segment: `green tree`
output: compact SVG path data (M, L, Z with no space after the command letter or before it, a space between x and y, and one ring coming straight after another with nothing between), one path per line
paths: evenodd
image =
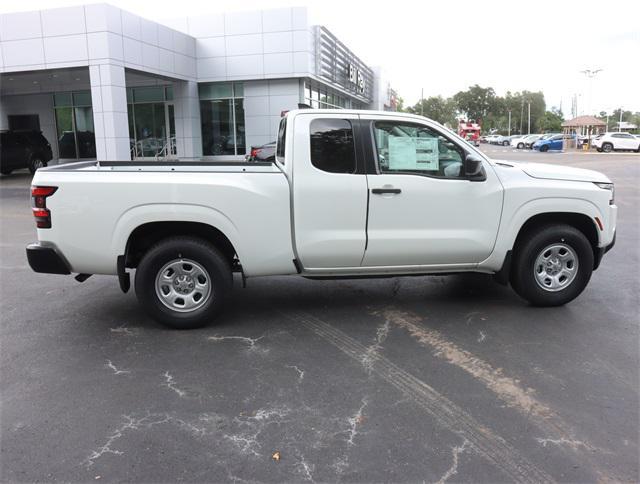
M454 95L453 99L456 105L457 110L465 115L468 119L483 120L488 114L497 112L498 105L497 97L493 88L484 88L476 84L472 86L466 91L461 91Z
M553 107L551 111L546 111L541 117L537 119L536 124L538 131L543 132L559 132L562 130L563 114L558 110Z
M420 101L411 107L407 107L407 112L415 114L421 114L442 124L448 124L451 126L456 126L456 106L452 99L439 96L433 96Z

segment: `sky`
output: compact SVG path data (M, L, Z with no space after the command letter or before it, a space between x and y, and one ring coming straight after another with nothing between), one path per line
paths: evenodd
M589 114L618 109L640 111L640 0L616 0L609 2L586 0L539 0L535 1L461 0L416 1L404 0L385 1L339 0L236 0L232 2L188 0L107 0L108 3L153 20L213 13L287 6L307 6L310 24L323 24L370 66L381 66L393 87L409 106L418 101L423 90L425 97L440 95L447 97L474 84L494 88L498 95L522 90L543 91L548 106L562 107L565 117L570 117L572 96L577 96L579 114ZM93 3L80 0L0 0L0 13ZM592 80L579 71L602 69Z

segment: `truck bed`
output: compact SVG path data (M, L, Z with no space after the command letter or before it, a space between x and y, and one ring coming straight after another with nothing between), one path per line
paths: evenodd
M188 222L205 224L222 232L234 246L247 276L294 272L291 227L289 183L285 175L274 163L236 162L99 162L91 161L66 164L37 170L32 185L57 187L56 192L46 201L51 213L52 228L38 229L38 237L42 244L60 248L73 272L95 274L117 274L116 258L125 253L130 234L142 225L160 222Z

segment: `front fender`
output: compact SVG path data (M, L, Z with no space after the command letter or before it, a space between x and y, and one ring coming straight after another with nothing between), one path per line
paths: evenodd
M495 249L489 257L478 265L481 270L497 271L501 268L508 251L513 249L517 237L521 229L528 220L535 216L548 213L573 213L587 216L595 225L594 216L604 220L603 214L595 203L579 198L548 197L531 200L521 205L511 213L503 213L503 219L500 226ZM599 245L601 242L602 234L597 230Z

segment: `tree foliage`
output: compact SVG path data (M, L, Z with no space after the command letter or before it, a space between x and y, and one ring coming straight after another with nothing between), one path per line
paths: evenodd
M562 113L558 111L546 111L546 105L543 93L527 91L517 92L507 92L504 97L498 96L492 87L484 87L477 85L470 86L466 91L461 91L449 98L434 96L426 98L412 106L405 108L408 113L421 114L443 124L453 127L457 125L457 119L474 119L482 124L483 133L493 132L517 134L521 133L534 132L542 126L557 127L558 117L562 123ZM529 106L530 108L530 125L529 122Z

